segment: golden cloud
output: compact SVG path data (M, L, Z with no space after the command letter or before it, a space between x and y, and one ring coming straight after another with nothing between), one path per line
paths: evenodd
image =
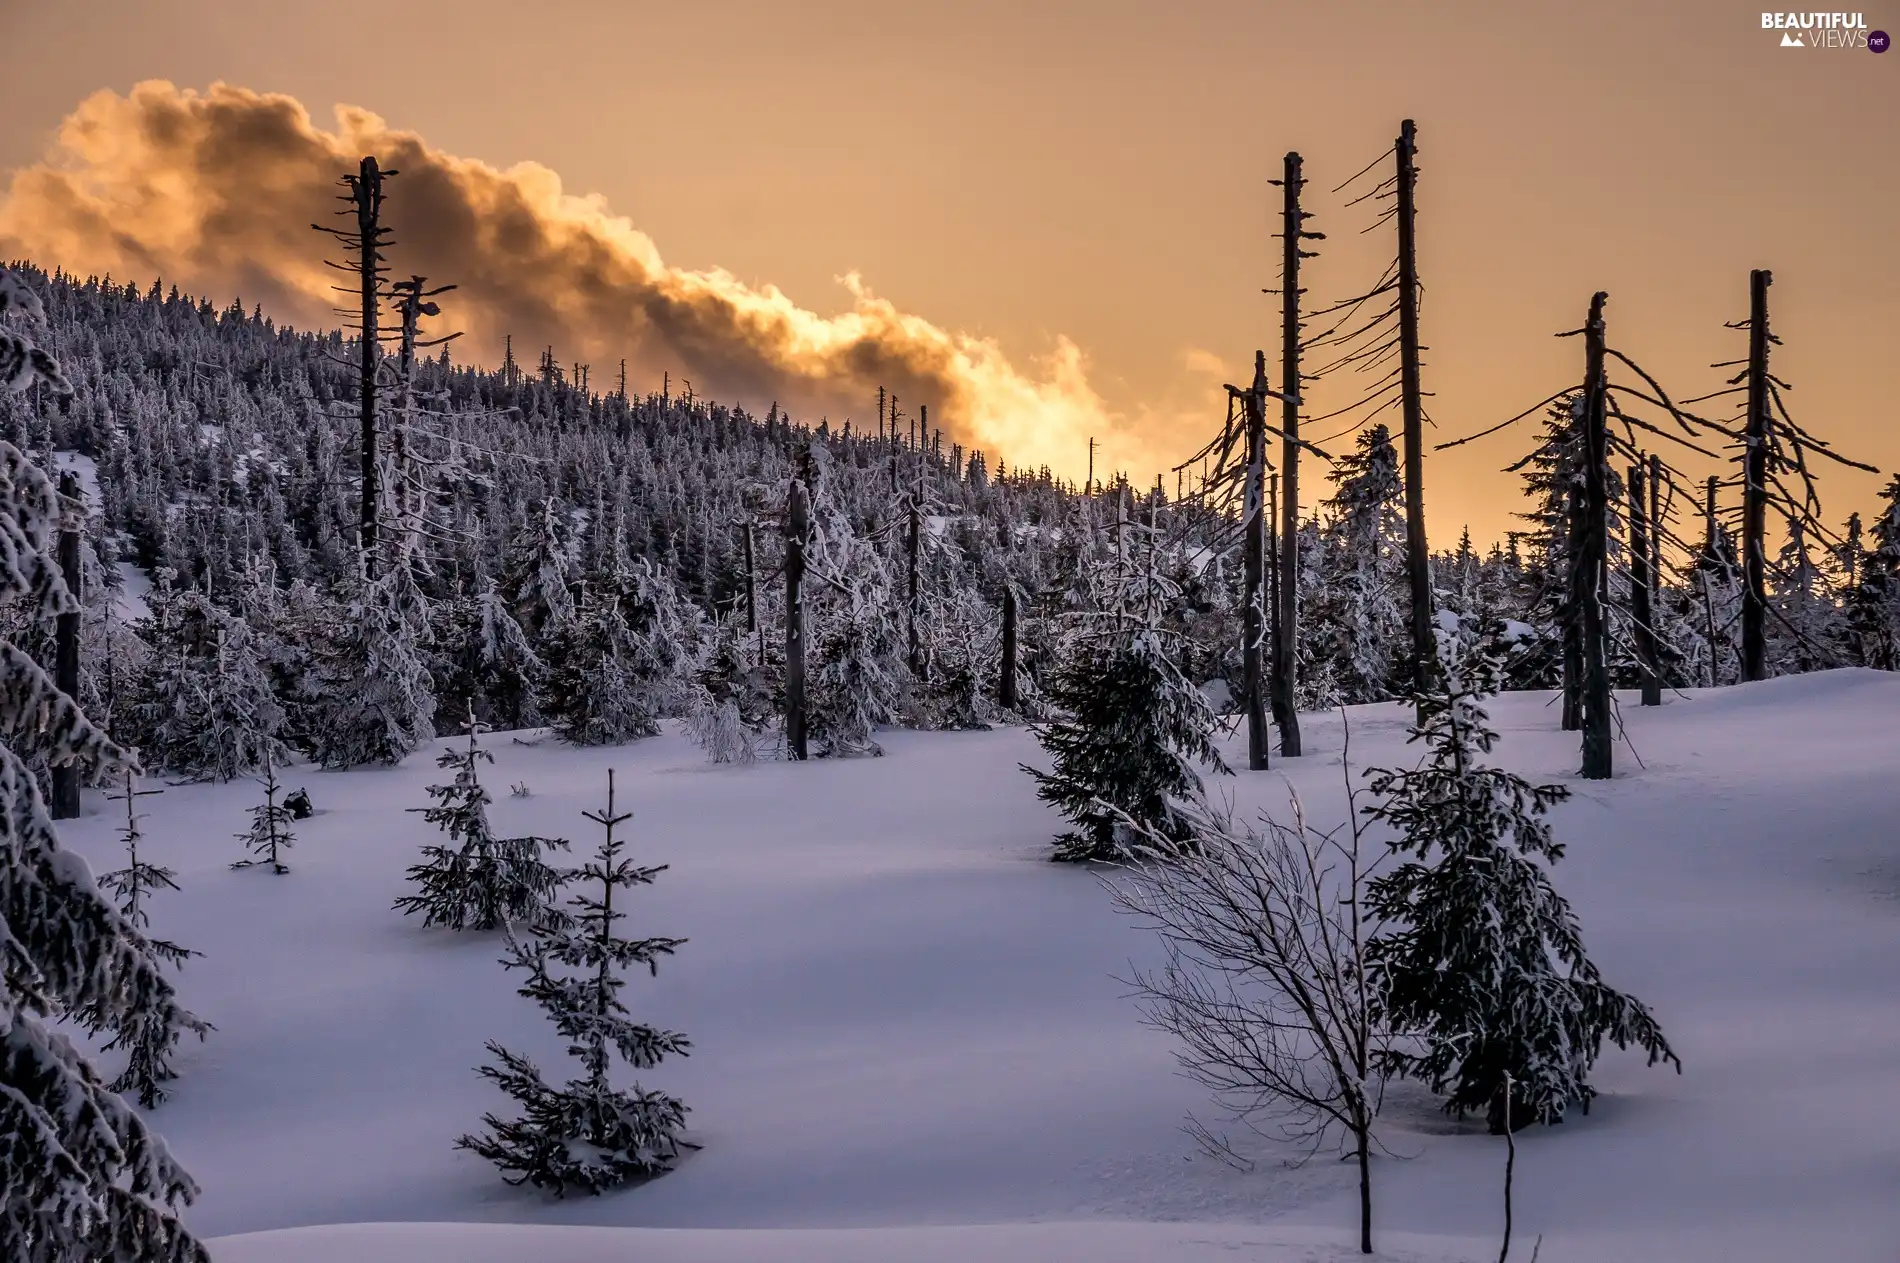
M459 285L448 315L492 365L505 332L522 348L552 344L567 362L629 363L654 376L667 367L709 395L760 409L774 399L800 416L871 416L876 386L890 386L907 405L929 404L931 421L953 439L1021 463L1072 472L1090 434L1104 439L1112 462L1160 464L1140 434L1160 418L1115 416L1090 384L1083 352L1066 338L1028 372L993 340L944 329L875 295L855 273L842 278L850 308L821 316L772 286L750 287L722 269L695 271L667 266L653 241L598 197L569 194L554 171L530 162L504 169L449 154L359 108L337 107L335 131L322 131L297 99L218 83L203 93L156 81L88 98L65 119L43 161L15 172L0 208L0 249L73 272L142 280L156 275L201 295L238 294L303 325L332 325L337 274L323 266L324 241L308 227L336 210L337 178L369 153L401 174L390 184L385 218L394 230L393 273Z

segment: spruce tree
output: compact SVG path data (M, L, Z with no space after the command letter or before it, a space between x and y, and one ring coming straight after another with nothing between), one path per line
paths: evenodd
M1410 738L1429 747L1417 767L1367 770L1376 801L1365 814L1395 829L1392 847L1401 860L1370 883L1367 906L1388 926L1367 947L1387 1026L1414 1041L1384 1054L1384 1070L1423 1081L1446 1097L1445 1109L1458 1116L1484 1109L1494 1132L1503 1128L1505 1075L1511 1079L1511 1124L1560 1121L1571 1102L1587 1104L1595 1093L1586 1078L1606 1038L1621 1048L1636 1044L1657 1060L1680 1064L1645 1005L1607 986L1586 954L1577 921L1546 871L1563 856L1545 814L1569 795L1565 786L1536 784L1480 761L1498 742L1481 702L1500 687L1503 667L1491 643L1441 638L1441 668L1425 688L1410 695L1420 717Z
M1202 788L1197 762L1223 773L1228 771L1212 741L1217 722L1202 691L1183 675L1162 624L1167 611L1178 601L1179 589L1150 566L1144 574L1119 565L1119 575L1091 578L1087 586L1111 592L1112 611L1089 619L1071 635L1045 688L1046 699L1059 716L1035 729L1037 739L1052 761L1051 771L1022 767L1038 784L1037 794L1077 827L1058 836L1053 860L1125 862L1139 841L1122 817L1185 845L1192 833L1171 802Z
M713 624L709 648L694 681L693 698L686 715L686 733L716 763L749 763L760 757L770 731L782 709L782 664L744 619L729 615Z
M48 763L117 770L135 765L130 754L116 745L15 645L0 638L0 709L13 721L0 736L0 923L7 927L6 966L0 970L0 1258L20 1263L209 1263L209 1253L179 1222L178 1207L196 1197L196 1185L141 1117L105 1084L77 1047L47 1026L63 1014L85 1014L98 1029L124 1030L141 1021L165 1021L176 1007L175 993L139 933L102 894L83 859L61 848L45 800L14 742L27 734ZM0 440L0 604L18 604L45 621L79 609L55 559L60 503L52 482L13 444ZM0 327L0 388L18 393L39 381L58 394L71 391L56 361L22 330ZM40 319L39 298L10 272L0 271L0 316Z
M1361 433L1356 450L1338 461L1332 473L1337 491L1325 506L1330 516L1322 535L1327 545L1317 571L1324 584L1314 594L1315 622L1329 631L1333 644L1319 655L1330 667L1342 701L1355 704L1389 698L1397 663L1410 661L1404 596L1406 531L1402 508L1403 494L1398 457L1386 427L1380 423Z
M146 899L160 889L178 890L174 871L142 859L138 847L144 836L138 824L143 817L136 809L137 799L163 792L137 788L136 774L129 768L121 770L122 789L108 798L126 803L126 819L121 835L128 859L125 867L98 875L99 888L116 897L121 917L142 936L147 953L160 965L177 967L190 957L202 954L151 935ZM162 1085L177 1078L169 1060L185 1029L203 1036L211 1027L180 1010L170 1009L144 1015L114 1034L103 1047L107 1052L120 1047L127 1051L126 1069L111 1084L112 1091L135 1094L140 1104L149 1110L168 1098Z
M290 872L281 855L293 845L295 839L290 827L293 817L289 808L276 800L280 788L275 775L275 761L266 757L262 773L257 779L265 792L265 800L251 809L252 824L246 832L236 835L250 853L249 858L231 863L231 868L238 869L256 866L268 866L274 874L282 875Z
M314 719L309 736L312 757L328 768L397 763L432 737L435 706L431 680L422 654L429 632L428 604L406 559L399 558L371 582L358 582L354 596L340 620L330 624L320 656Z
M691 1042L682 1035L633 1022L619 997L625 968L643 965L656 974L659 957L673 954L683 938L621 938L615 927L627 914L615 906L615 891L651 883L667 866L639 867L624 855L626 843L615 831L632 813L616 812L613 773L609 771L606 809L583 814L605 831L597 854L575 874L580 881L597 884L598 894L580 893L571 898L572 922L564 928L544 927L521 939L511 935L505 966L527 971L520 993L540 1006L581 1064L582 1073L559 1088L549 1085L534 1062L491 1040L487 1047L498 1063L479 1070L519 1104L522 1116L511 1121L485 1114L486 1135L463 1135L456 1144L494 1162L510 1184L526 1183L563 1195L573 1187L593 1194L668 1170L691 1144L683 1138L687 1107L676 1098L637 1086L615 1088L610 1073L614 1054L634 1069L649 1069L671 1054L687 1055Z
M1857 646L1857 657L1866 666L1886 670L1900 670L1900 476L1895 476L1881 493L1885 504L1868 532L1874 545L1860 556L1846 602L1848 624Z
M547 692L542 708L559 737L578 745L617 744L659 733L661 718L678 711L688 690L697 648L697 614L684 604L671 580L644 559L620 565L588 589L577 617L557 634L550 650Z
M425 925L486 931L512 924L527 926L559 925L566 915L548 903L567 876L544 862L544 849L567 846L564 840L534 837L498 838L493 835L486 811L492 800L479 778L479 764L493 761L492 754L478 745L480 727L470 715L466 748L445 750L436 760L439 768L455 770L453 781L428 787L433 806L413 809L446 834L449 841L424 847L425 861L407 870L418 892L398 899L393 906L406 914L422 913Z

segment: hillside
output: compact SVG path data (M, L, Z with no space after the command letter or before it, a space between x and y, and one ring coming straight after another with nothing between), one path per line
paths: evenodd
M1185 1112L1206 1107L1114 980L1152 944L1113 910L1095 875L1044 861L1054 822L1015 765L1040 754L1021 728L981 733L886 733L881 759L714 768L673 732L624 747L584 750L491 737L497 828L590 839L580 811L599 805L607 767L618 769L639 859L673 866L635 901L633 930L689 939L657 979L633 978L626 996L638 1016L690 1034L694 1051L647 1076L688 1101L701 1149L664 1180L616 1195L556 1202L509 1188L452 1141L504 1101L471 1072L491 1037L556 1062L560 1048L497 964L493 938L422 930L389 908L430 828L409 813L438 774L421 751L393 770L290 771L320 809L299 828L289 876L229 871L253 786L184 785L147 802L149 851L184 887L154 905L154 930L204 952L181 976L186 1000L219 1029L182 1052L177 1093L152 1117L205 1190L186 1218L223 1263L649 1259L670 1263L888 1259L1104 1259L1185 1258L1325 1259L1352 1220L1350 1169L1324 1160L1290 1171L1266 1151L1248 1174L1210 1163L1179 1130ZM1495 703L1504 765L1573 789L1555 824L1570 852L1556 874L1608 979L1651 1004L1685 1063L1681 1077L1612 1051L1594 1076L1605 1093L1588 1115L1519 1136L1516 1256L1542 1233L1542 1260L1887 1260L1900 1232L1892 1119L1900 1108L1900 1027L1890 962L1900 957L1900 841L1893 830L1891 750L1900 747L1900 677L1851 669L1676 696L1658 711L1626 705L1617 779L1576 781L1574 737L1558 732L1548 694L1510 694ZM1376 1223L1389 1258L1495 1258L1503 1148L1478 1122L1455 1126L1404 1087L1387 1097ZM1218 783L1250 804L1283 802L1286 776L1321 818L1340 812L1340 718L1308 716L1308 757ZM1403 760L1404 713L1384 704L1350 711L1355 766ZM97 867L117 862L109 806L88 794L87 815L61 836ZM542 1225L549 1229L378 1228L239 1238L299 1226L398 1222ZM631 1237L552 1231L570 1225L638 1229ZM1116 1230L1117 1221L1196 1225Z

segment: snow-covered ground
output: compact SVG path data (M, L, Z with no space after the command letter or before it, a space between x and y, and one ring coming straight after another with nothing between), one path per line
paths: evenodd
M490 738L496 826L593 841L580 811L598 806L613 766L642 857L673 868L637 897L632 930L689 938L656 979L632 978L625 995L640 1017L688 1033L695 1050L644 1077L687 1101L702 1150L649 1186L561 1203L511 1187L452 1141L506 1102L472 1072L491 1037L560 1067L560 1044L498 964L495 938L424 930L390 909L430 828L410 813L438 773L424 754L391 771L291 771L321 811L300 825L289 876L230 869L254 786L183 786L146 801L147 858L176 867L184 891L157 899L154 929L206 953L183 973L185 997L218 1031L180 1056L181 1081L154 1121L205 1188L189 1218L222 1263L605 1263L792 1263L1346 1259L1354 1215L1351 1167L1324 1159L1293 1170L1267 1156L1246 1174L1209 1161L1179 1129L1203 1096L1173 1071L1168 1039L1143 1027L1115 976L1152 949L1086 872L1045 862L1054 820L1015 765L1039 754L1023 730L886 736L883 760L715 769L675 735L602 751ZM1595 1075L1605 1094L1587 1116L1518 1137L1515 1259L1566 1260L1893 1263L1900 1243L1900 676L1845 670L1626 706L1615 781L1576 780L1577 744L1541 694L1499 700L1500 761L1576 791L1555 817L1570 854L1555 872L1608 979L1652 1005L1686 1066L1682 1077L1611 1051ZM1374 1194L1381 1257L1429 1262L1496 1258L1504 1145L1401 1087L1390 1096ZM1284 803L1282 766L1320 817L1341 812L1340 717L1304 716L1309 757L1219 782L1250 804ZM1351 712L1354 765L1409 759L1400 707ZM95 799L62 837L100 868L118 863L110 804Z

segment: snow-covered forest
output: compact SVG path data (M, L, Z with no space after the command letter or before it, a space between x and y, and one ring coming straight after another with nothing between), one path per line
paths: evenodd
M1521 531L1410 555L1404 437L1369 422L1330 455L1270 424L1264 365L1199 459L1158 475L1074 483L944 439L925 400L866 399L871 425L756 411L507 346L458 359L452 288L388 279L372 220L343 246L366 259L357 325L309 332L169 287L14 266L0 277L0 807L0 1027L0 1247L23 1262L469 1257L754 1259L730 1228L861 1229L867 1237L775 1239L776 1258L1196 1257L1163 1222L1217 1220L1217 1245L1259 1258L1488 1258L1501 1221L1526 1258L1769 1258L1799 1242L1860 1259L1897 1223L1868 1187L1893 1156L1868 1119L1896 1102L1892 998L1868 1004L1896 938L1889 774L1900 672L1900 477L1857 513L1821 505L1820 440L1793 426L1769 384L1763 307L1736 428L1697 418L1604 341L1597 295L1586 373L1500 440L1500 481L1525 493ZM1723 453L1733 473L1692 484L1657 455L1633 397ZM1745 1155L1785 1142L1793 1165L1837 1164L1824 1192L1795 1198ZM1779 1011L1812 1034L1836 1086L1796 1068L1812 1051L1737 1024ZM567 1225L533 1240L418 1227L437 1219ZM584 1224L705 1229L699 1240L589 1237ZM1085 1220L1149 1221L1112 1244ZM1269 505L1300 459L1309 492ZM1612 386L1606 354L1647 384Z

